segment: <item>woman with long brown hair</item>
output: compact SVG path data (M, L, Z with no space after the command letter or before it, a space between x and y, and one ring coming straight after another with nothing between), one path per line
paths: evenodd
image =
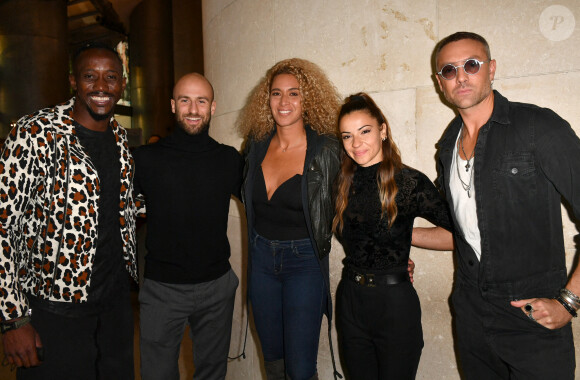
M411 244L433 249L451 249L451 233L438 227L413 231L413 222L416 217L423 217L436 225L450 229L449 211L445 202L432 183L424 174L403 164L397 147L393 140L387 120L370 96L364 93L358 93L348 97L338 113L338 125L345 152L337 182L336 213L333 223L333 228L345 250L344 268L337 292L337 328L347 374L353 379L415 379L423 344L419 299L406 271Z
M249 239L249 297L264 359L267 379L285 379L286 372L291 380L317 379L316 365L322 315L328 315L330 332L331 303L329 287L329 255L334 211L332 200L332 185L340 166L339 156L340 146L335 134L336 116L340 101L337 91L320 68L309 61L295 58L279 62L270 69L252 93L240 119L239 126L246 139L244 183L242 193L247 215Z

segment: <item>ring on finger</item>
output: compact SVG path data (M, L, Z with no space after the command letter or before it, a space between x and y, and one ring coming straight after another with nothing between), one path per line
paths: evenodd
M536 320L533 316L534 309L531 303L527 303L524 307L524 309L527 314L528 318L532 320L532 321L536 321Z

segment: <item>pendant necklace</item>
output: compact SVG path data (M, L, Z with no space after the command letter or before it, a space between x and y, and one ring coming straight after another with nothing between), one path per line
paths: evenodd
M468 157L464 149L463 142L463 126L464 128L463 122L460 131L460 138L459 140L460 146L465 158L466 158L467 162L465 166L466 172L470 170L469 169L471 166L470 162L474 155L475 150L475 146L470 156Z
M471 170L468 183L466 183L462 180L459 167L460 163L461 157L458 151L457 156L458 156L457 165L456 163L458 177L463 188L467 193L468 197L471 198L471 190L473 183L473 170ZM466 154L464 150L463 143L463 123L460 130L459 144L462 151L467 160L465 167L467 173L472 166L470 162L474 156L475 146L469 158Z

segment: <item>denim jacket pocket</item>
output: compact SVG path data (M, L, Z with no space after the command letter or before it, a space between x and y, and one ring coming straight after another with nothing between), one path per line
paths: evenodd
M528 198L533 196L537 193L536 180L537 170L534 159L534 155L530 152L508 152L499 158L493 170L493 185L495 196L499 198L509 198L515 202L522 197Z

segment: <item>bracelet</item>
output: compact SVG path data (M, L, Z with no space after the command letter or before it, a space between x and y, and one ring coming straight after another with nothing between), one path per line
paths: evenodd
M570 307L577 311L580 307L580 298L578 298L578 296L567 289L563 288L564 289L560 289L560 297L570 305Z
M556 299L572 316L573 317L577 317L577 315L576 310L575 310L560 296L559 295Z
M579 297L568 289L563 287L560 291L560 295L566 300L568 300L571 306L577 311L580 307L580 297Z
M0 332L3 334L9 331L18 329L19 328L31 322L30 316L26 315L21 318L11 321L6 322L2 322L0 325Z

